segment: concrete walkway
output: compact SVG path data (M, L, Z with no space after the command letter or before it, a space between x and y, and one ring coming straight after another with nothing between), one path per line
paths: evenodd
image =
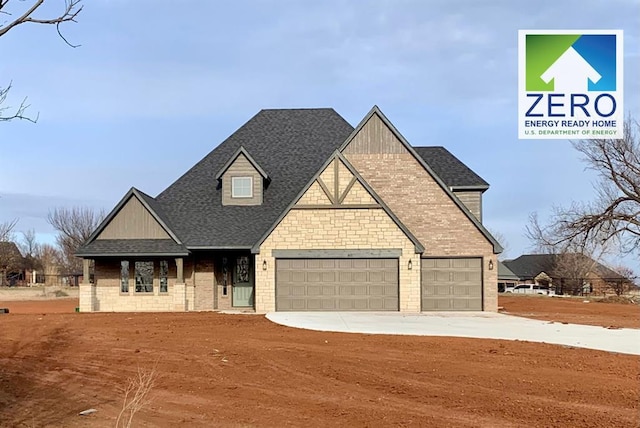
M529 341L631 354L640 355L640 329L607 329L603 327L580 325L536 320L501 314L484 312L462 313L441 312L414 314L388 313L328 312L272 312L265 316L273 322L292 327L323 331L355 333L464 337Z

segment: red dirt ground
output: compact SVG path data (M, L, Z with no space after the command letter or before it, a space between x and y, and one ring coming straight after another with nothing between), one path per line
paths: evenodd
M121 389L138 368L149 370L154 367L158 376L151 403L136 415L133 426L301 426L532 427L640 427L640 357L528 342L312 332L275 325L259 315L227 315L212 313L116 314L53 313L58 308L76 308L76 299L36 302L42 306L20 306L7 301L0 305L12 309L10 314L0 316L0 426L113 427L123 399ZM99 411L89 416L77 416L78 412L92 407ZM505 308L521 302L500 301ZM607 305L590 303L584 306L599 308Z
M516 296L500 295L498 304L503 307L502 313L544 320L609 327L640 328L640 305L634 304L604 303L593 299L586 304L584 298L569 298L538 296Z

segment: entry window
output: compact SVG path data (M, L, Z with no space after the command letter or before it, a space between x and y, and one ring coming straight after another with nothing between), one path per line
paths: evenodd
M249 256L241 256L237 258L236 262L235 279L234 283L249 283Z
M129 291L129 278L130 274L129 265L129 261L125 260L121 261L121 279L120 292L123 293L128 293Z
M231 193L232 198L249 198L253 197L253 177L232 177L232 186Z
M159 275L160 293L167 293L168 291L168 261L162 259L159 263Z
M135 293L153 293L153 281L154 265L153 261L135 261Z

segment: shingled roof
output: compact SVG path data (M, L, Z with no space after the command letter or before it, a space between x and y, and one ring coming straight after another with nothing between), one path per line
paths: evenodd
M332 109L279 109L261 111L222 143L164 191L156 197L156 201L171 224L174 231L188 248L250 248L274 222L329 157L352 132L354 128ZM222 206L221 190L215 175L241 147L249 153L254 161L269 174L270 181L264 191L262 204L255 206Z
M413 147L416 152L442 180L448 186L453 189L460 188L477 188L485 191L490 185L445 148L441 146L431 146L429 147Z
M522 280L532 279L536 277L539 273L544 272L553 277L557 260L562 255L554 254L525 254L513 260L508 260L503 262L506 266ZM589 263L593 263L593 272L602 278L607 279L624 279L624 277L614 271L603 265L582 254L571 254L574 256L584 258L585 262Z
M188 250L209 249L251 249L286 210L327 160L341 147L355 129L331 108L318 109L266 109L258 113L155 198L132 188L76 255L83 256L98 256L118 253L143 254L157 254L161 253L182 254ZM136 196L168 232L172 239L153 242L113 240L95 240L97 235L129 198ZM222 205L222 187L218 177L240 153L244 154L266 179L264 185L262 204L253 206ZM449 188L464 187L485 190L489 185L443 147L416 147L415 151Z

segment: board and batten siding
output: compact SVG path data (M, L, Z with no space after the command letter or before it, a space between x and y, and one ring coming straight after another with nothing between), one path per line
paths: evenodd
M469 210L481 223L482 221L482 192L478 191L454 191L454 193L458 198Z
M107 239L172 239L169 235L145 207L136 197L132 196L98 236L96 240Z
M380 154L403 154L406 150L398 143L396 138L391 131L378 116L373 116L367 123L358 133L344 150L343 152L345 155L352 154L369 154L373 153Z
M243 154L240 154L225 172L222 176L222 205L241 205L246 206L257 205L261 205L263 200L263 182L260 174ZM232 177L252 177L253 185L253 196L249 198L232 198Z

